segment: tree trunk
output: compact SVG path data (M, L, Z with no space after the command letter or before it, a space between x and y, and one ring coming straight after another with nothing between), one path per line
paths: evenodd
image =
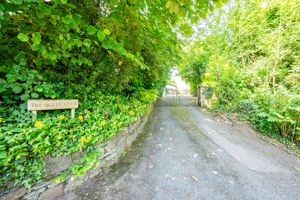
M281 38L281 31L282 23L280 19L279 30L278 29L277 45L275 55L275 62L274 66L272 70L272 81L273 93L275 93L276 89L275 91L276 81L276 74L277 68L280 58L280 52L281 44L280 46Z
M197 88L197 106L201 107L202 106L201 103L201 85L198 85Z

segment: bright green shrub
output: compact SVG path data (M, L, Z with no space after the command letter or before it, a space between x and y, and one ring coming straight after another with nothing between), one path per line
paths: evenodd
M158 96L158 91L156 89L152 89L150 90L146 90L139 92L134 95L135 96L143 103L148 104L153 103L157 100Z
M237 106L234 110L235 111L243 115L247 116L251 116L258 112L259 108L259 106L255 103L256 102L250 99L244 99L239 102Z
M117 133L122 128L126 126L131 122L135 121L137 117L146 111L149 102L145 103L136 99L142 99L142 97L128 98L120 96L104 95L100 93L95 93L90 99L80 103L79 109L77 109L77 115L75 119L71 119L69 111L61 112L62 111L55 112L51 111L47 112L39 112L38 121L32 122L29 117L26 122L17 124L10 120L1 118L0 137L0 185L4 185L12 181L16 183L21 183L28 187L33 183L43 178L44 160L46 156L65 156L80 151L85 155L80 164L72 167L71 171L77 174L82 174L92 166L96 165L96 158L99 152L91 153L95 144L106 141ZM143 100L154 101L154 90Z
M44 78L35 70L31 70L27 68L16 65L12 67L4 67L1 69L7 73L4 78L0 80L0 95L2 98L2 103L1 101L2 106L9 107L13 107L16 105L20 105L22 109L26 109L26 103L28 99L49 98L56 98L60 95L55 91L61 91L65 88L62 83L56 84L52 84L46 83ZM4 112L3 107L1 112ZM12 109L6 108L10 111Z

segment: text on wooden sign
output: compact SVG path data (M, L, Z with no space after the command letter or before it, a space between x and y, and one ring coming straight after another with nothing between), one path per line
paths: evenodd
M29 111L32 111L32 116L33 120L36 120L37 116L37 111L46 110L50 110L67 109L71 109L71 117L74 118L75 116L75 108L78 108L78 100L73 99L71 100L28 100L28 104L27 107Z
M78 100L29 100L28 103L28 110L30 111L47 110L67 109L71 109L78 108Z

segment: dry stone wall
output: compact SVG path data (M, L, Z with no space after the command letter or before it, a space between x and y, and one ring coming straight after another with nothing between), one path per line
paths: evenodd
M73 190L78 186L79 186L95 176L101 173L104 167L108 167L116 163L124 151L131 146L131 145L143 130L144 126L148 120L149 114L145 114L138 117L137 121L129 125L120 131L115 137L111 139L106 143L97 145L96 148L103 152L99 158L100 164L97 168L90 170L84 175L80 177L70 176L64 181L59 183L55 183L52 181L45 181L36 185L29 190L22 186L17 187L10 190L0 192L0 200L53 200ZM61 174L73 164L79 161L81 157L80 153L76 153L67 157L50 157L46 158L45 176L47 180L50 180L56 176ZM151 111L153 106L150 106Z

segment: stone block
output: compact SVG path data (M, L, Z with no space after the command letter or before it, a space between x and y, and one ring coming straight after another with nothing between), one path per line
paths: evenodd
M23 199L28 200L34 200L38 199L38 197L40 193L36 191L32 191L34 192L31 192L27 194L23 197Z
M48 186L47 184L47 188L51 188L55 187L60 184L62 183L51 182Z
M115 148L116 156L117 161L118 159L125 150L126 146L126 138L124 135L123 137L119 139L116 145L116 150Z
M101 157L100 164L102 168L105 168L111 166L117 162L118 161L117 158L116 152L114 152L114 153L102 158Z
M104 166L98 166L97 168L93 169L92 169L88 172L88 176L90 180L91 179L98 175L102 172L102 167Z
M52 188L49 188L39 196L39 200L53 200L60 196L62 196L64 191L64 184L62 183Z
M72 163L72 156L67 156L69 157L48 157L46 160L46 165L45 169L46 175L47 178L51 178L59 174L63 171L69 168Z
M25 187L22 187L18 188L14 190L9 192L10 193L4 194L4 195L0 197L0 200L14 200L18 199L26 194L27 190Z
M79 162L82 156L83 155L79 152L72 154L71 157L72 163L76 163Z
M84 175L79 177L74 177L74 176L69 178L65 183L66 183L65 188L65 190L63 191L67 192L75 190L76 188L84 184L89 178L88 173Z
M68 192L64 194L64 195L57 198L55 199L58 200L80 200L80 198L75 194L71 192Z
M133 133L132 134L127 136L126 139L126 149L129 148L136 139L139 134L139 132L137 131Z
M104 153L103 151L104 155L108 155L115 150L116 146L116 142L113 138L112 140L108 141L105 147L104 148Z
M50 183L51 185L51 181L46 181L48 182L43 182L36 185L29 190L34 191L41 189L42 188L46 188Z

